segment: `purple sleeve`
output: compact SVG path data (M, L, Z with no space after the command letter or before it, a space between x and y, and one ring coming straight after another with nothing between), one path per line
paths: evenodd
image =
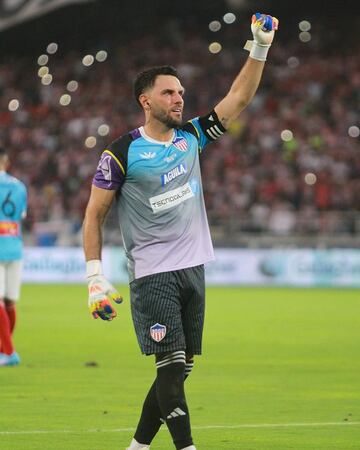
M118 162L110 153L104 152L101 156L92 184L99 188L110 190L117 190L121 187L125 180L125 175L123 171Z

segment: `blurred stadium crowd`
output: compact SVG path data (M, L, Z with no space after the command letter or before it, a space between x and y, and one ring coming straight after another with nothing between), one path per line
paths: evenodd
M250 34L234 24L221 34L222 50L214 55L209 50L209 43L219 37L192 27L181 29L173 23L158 35L144 35L117 45L103 46L109 54L97 53L101 48L89 49L89 53L102 55L92 63L93 57L83 60L84 54L77 51L61 53L61 43L57 53L48 55L49 61L40 66L36 58L24 57L0 65L0 142L10 151L12 163L11 173L25 182L29 189L29 213L26 228L34 244L72 244L77 242L92 179L101 150L116 137L142 124L143 115L132 97L132 82L137 72L152 65L169 63L178 68L185 88L185 119L208 112L227 91L234 76L245 60L247 52L241 48ZM256 97L227 135L205 150L202 159L204 191L211 226L232 232L267 233L278 235L296 234L309 235L324 233L355 233L360 230L360 154L359 143L360 55L359 48L348 49L348 53L332 54L318 44L315 29L310 42L300 42L297 32L288 42L278 39L271 50L264 77ZM114 231L111 235L116 243L119 233ZM112 226L115 219L111 215L108 226ZM42 78L37 71L43 66Z

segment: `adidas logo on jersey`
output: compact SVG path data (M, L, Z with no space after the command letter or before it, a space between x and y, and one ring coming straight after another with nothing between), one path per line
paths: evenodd
M156 155L156 153L154 152L145 152L140 154L141 158L146 159L151 159L155 157Z
M178 407L176 408L175 408L173 412L170 413L167 417L168 420L178 417L187 415L186 414L186 413Z

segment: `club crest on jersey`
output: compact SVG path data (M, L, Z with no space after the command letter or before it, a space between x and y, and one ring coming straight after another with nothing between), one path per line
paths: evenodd
M182 137L178 137L174 140L173 144L177 149L183 152L186 152L188 149L188 147L186 139Z
M111 156L107 154L104 153L102 157L98 166L98 169L101 170L102 173L105 180L110 181L111 181L112 176L111 171Z
M166 326L156 323L156 324L150 327L150 335L152 339L156 342L159 342L163 340L166 334Z
M176 178L188 172L187 171L186 164L182 163L177 166L166 173L161 175L161 182L162 186L164 186L175 179Z

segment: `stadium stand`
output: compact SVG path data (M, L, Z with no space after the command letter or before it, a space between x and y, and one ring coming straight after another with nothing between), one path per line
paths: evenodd
M272 245L273 241L287 243L320 242L331 245L355 246L360 229L360 158L359 145L360 53L355 44L344 53L331 54L328 50L333 37L330 33L327 40L319 42L319 36L327 24L318 24L310 42L301 42L295 32L290 40L279 39L273 47L262 85L254 101L230 132L206 151L202 158L203 178L206 202L215 242L226 243L228 238L241 245ZM96 61L88 67L81 62L85 52L65 50L49 56L48 68L53 78L49 85L42 84L37 59L29 56L20 57L0 65L0 137L2 145L11 150L12 173L29 186L29 216L26 223L27 242L39 245L71 245L79 243L79 232L92 178L100 152L113 139L141 123L142 115L132 97L132 80L137 71L152 65L170 63L178 68L187 91L185 119L207 112L227 90L234 75L246 56L241 44L246 37L238 24L226 27L221 36L223 50L217 54L211 54L207 48L214 37L210 32L191 25L180 27L173 23L166 30L166 40L163 30L113 44L107 43L88 49L87 53L95 55L99 50L106 49L109 57L103 62ZM114 231L106 234L111 243L119 243L121 239L115 225L116 218L112 212L106 225ZM63 94L71 94L71 103L65 107L58 103ZM71 93L66 89L71 80L78 82L78 88ZM9 101L18 99L20 107L13 111L9 110ZM104 126L99 136L99 126L109 125L109 134Z

